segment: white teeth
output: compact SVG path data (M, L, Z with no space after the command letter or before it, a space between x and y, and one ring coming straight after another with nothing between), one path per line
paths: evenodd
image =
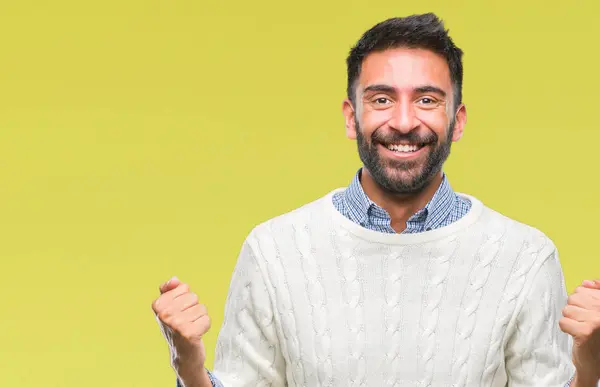
M406 152L406 153L410 152L414 152L418 150L420 146L414 145L388 145L388 149L393 151L400 152Z

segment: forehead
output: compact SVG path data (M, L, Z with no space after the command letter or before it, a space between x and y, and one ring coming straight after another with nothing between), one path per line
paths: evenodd
M360 90L371 84L385 84L400 90L410 89L426 85L437 86L450 94L452 88L449 67L444 57L428 50L423 49L395 48L369 54L362 63L358 89Z

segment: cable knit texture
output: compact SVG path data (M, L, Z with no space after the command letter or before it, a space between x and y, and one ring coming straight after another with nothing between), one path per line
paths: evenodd
M341 215L332 204L332 196L340 189L293 211L265 222L254 228L243 244L233 275L226 305L224 322L219 333L213 372L226 387L287 386L501 387L563 387L575 372L570 359L571 342L557 325L566 301L566 289L556 249L552 241L539 231L495 212L471 196L459 194L473 203L469 213L449 226L417 234L385 234L363 228Z

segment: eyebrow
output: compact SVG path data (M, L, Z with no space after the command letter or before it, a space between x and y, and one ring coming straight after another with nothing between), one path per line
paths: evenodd
M420 94L429 93L433 93L443 96L441 97L446 97L446 92L440 88L435 86L429 85L425 85L427 86L417 87L415 91Z
M381 92L385 93L392 94L396 93L396 89L391 86L383 84L374 84L368 86L364 89L364 93L373 92ZM446 92L440 88L432 85L423 85L425 86L420 86L414 89L414 93L415 92L419 94L430 93L435 93L444 97L448 96Z
M365 93L372 92L382 92L390 94L392 94L396 92L395 88L391 86L383 84L373 84L366 87L363 92Z

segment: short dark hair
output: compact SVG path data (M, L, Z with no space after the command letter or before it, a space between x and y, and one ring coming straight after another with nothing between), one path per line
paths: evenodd
M453 43L443 22L433 13L427 13L387 19L377 24L364 33L357 43L351 50L347 58L347 95L351 102L355 105L355 88L357 79L359 78L363 61L370 53L384 51L388 49L404 47L411 48L427 49L444 57L448 63L454 96L454 107L458 107L462 100L463 66L462 61L463 51Z

